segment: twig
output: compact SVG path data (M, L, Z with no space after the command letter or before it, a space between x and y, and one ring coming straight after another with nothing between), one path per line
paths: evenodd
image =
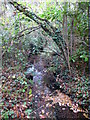
M82 43L88 47L90 46L84 41L80 41L79 43Z
M58 55L59 56L61 56L61 54L54 50L49 47L46 48L48 48Z

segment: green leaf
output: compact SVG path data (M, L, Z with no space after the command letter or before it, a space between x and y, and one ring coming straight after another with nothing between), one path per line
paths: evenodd
M26 105L26 102L24 102L24 105Z
M8 28L4 28L4 30L8 30Z
M82 56L81 54L80 58L84 58L83 54Z
M13 118L14 118L14 115L10 116Z
M76 62L74 61L76 60L72 59L73 62Z
M25 92L25 90L24 88L22 92Z
M33 81L31 79L29 80L32 85L33 85Z
M2 24L1 22L0 25L4 26L3 22Z
M85 57L85 62L89 61L88 60L88 57Z
M84 97L87 95L83 94L83 98Z
M30 89L29 94L30 96L32 93L32 89Z
M32 109L29 109L25 110L25 113L29 115L32 111Z
M13 113L14 115L14 111L12 110L10 110L9 113L10 117Z
M4 118L7 119L9 118L8 113L7 111L4 115Z

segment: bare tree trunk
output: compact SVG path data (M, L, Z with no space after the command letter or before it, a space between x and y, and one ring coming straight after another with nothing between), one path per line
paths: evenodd
M65 39L65 24L64 26L65 22L65 15L63 15L63 39Z
M66 42L66 50L67 48L66 53L66 58L69 71L69 72L71 76L71 72L69 59L70 53L69 52L69 48L68 35L67 22L67 14L64 14L63 17L63 37ZM66 6L65 11L67 11L67 3L65 1L64 5Z
M63 38L66 42L66 45L67 49L66 47L67 51L65 51L65 54L64 52L67 62L67 64L70 72L70 70L69 57L69 51L68 42L68 38L67 25L67 15L63 15Z
M73 53L72 52L73 39L73 25L74 19L73 17L71 24L71 32L70 36L71 46L71 57Z
M70 74L71 74L70 64L69 59L69 47L68 36L67 23L67 15L65 15L65 33L64 37L66 41L67 49L67 61Z
M71 58L72 56L72 40L73 42L72 35L72 28L71 31L70 35L71 47Z

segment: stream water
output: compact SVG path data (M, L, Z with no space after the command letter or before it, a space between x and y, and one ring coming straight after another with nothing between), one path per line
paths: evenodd
M33 117L37 119L39 118L43 119L41 118L49 118L57 120L61 120L63 119L65 120L76 119L74 120L81 119L79 120L84 119L86 118L81 114L83 113L75 113L72 111L70 109L67 105L63 104L59 104L61 103L59 102L58 101L62 100L63 102L65 97L70 98L68 97L62 93L61 93L60 97L57 97L58 100L55 101L55 104L52 104L54 99L55 99L57 95L57 92L55 91L52 92L52 90L46 86L45 82L47 82L44 79L46 75L46 78L50 78L46 71L47 71L47 68L43 66L45 66L45 61L41 56L35 61L34 62L33 67L32 67L34 71L33 82L34 82L33 87L32 93L34 97L33 104L34 102L33 107L33 112L31 113L31 117ZM53 98L53 99L49 99L49 98Z

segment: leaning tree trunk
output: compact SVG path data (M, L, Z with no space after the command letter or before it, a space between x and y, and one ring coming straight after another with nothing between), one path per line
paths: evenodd
M24 5L23 7L20 3L19 5L16 1L9 1L10 5L11 4L18 10L31 19L35 22L40 26L41 26L42 29L49 35L50 35L61 51L62 51L63 57L67 66L68 66L67 57L66 43L62 36L56 27L52 26L50 22L46 19L43 19L38 16L32 12L28 11L28 10Z

